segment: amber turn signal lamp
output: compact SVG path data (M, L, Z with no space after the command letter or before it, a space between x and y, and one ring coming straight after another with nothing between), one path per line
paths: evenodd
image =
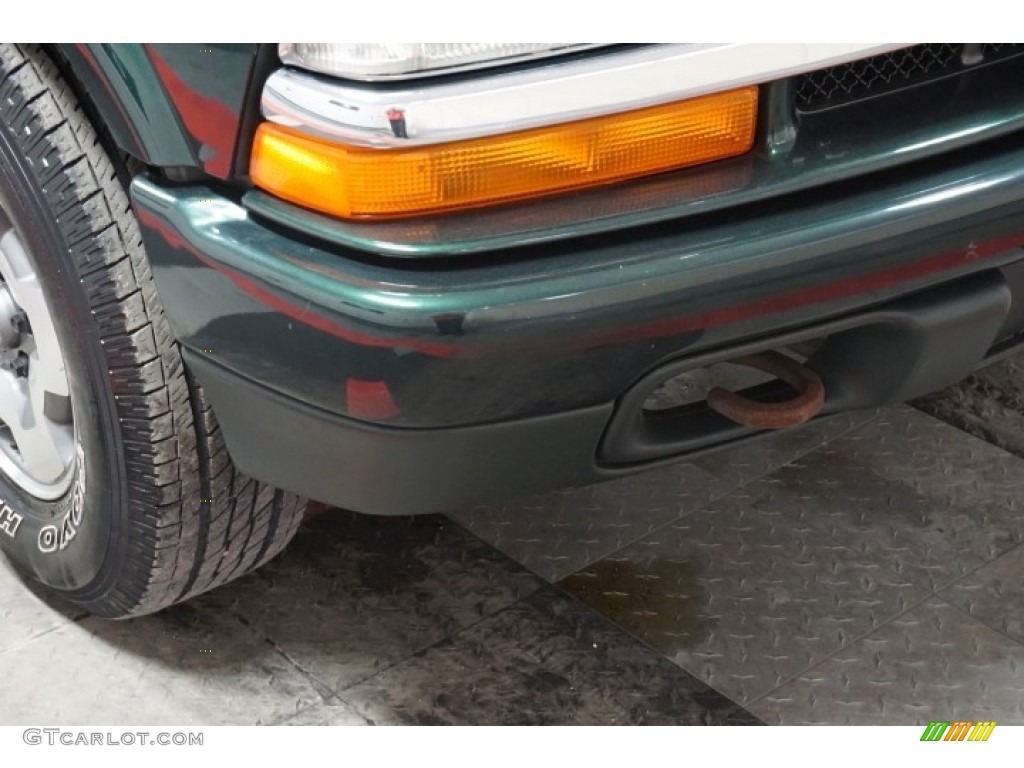
M683 101L547 127L456 142L403 148L370 148L334 143L266 122L257 129L249 173L255 185L276 196L317 211L344 218L402 216L459 209L574 190L696 165L745 153L753 144L757 110L757 88L752 86Z

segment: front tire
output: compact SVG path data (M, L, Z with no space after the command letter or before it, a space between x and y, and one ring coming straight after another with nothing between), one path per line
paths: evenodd
M155 291L136 221L116 165L53 63L38 47L0 44L0 266L7 264L0 285L0 534L0 546L20 572L76 606L103 617L124 617L149 613L213 588L260 566L283 549L301 522L306 501L241 475L233 466L201 387L189 377ZM33 301L28 292L38 289L44 301Z

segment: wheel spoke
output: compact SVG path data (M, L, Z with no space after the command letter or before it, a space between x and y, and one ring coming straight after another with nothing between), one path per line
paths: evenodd
M0 285L5 303L3 321L15 327L3 339L5 365L0 371L0 423L6 427L13 445L0 440L0 470L27 491L41 498L56 499L66 490L74 455L74 430L68 381L55 326L37 274L15 229L0 214Z
M0 370L0 420L9 427L16 440L19 433L23 428L24 413L28 409L28 389L26 381L6 371Z
M47 353L37 348L37 351L29 356L30 360L29 366L30 377L33 381L32 387L33 399L38 397L42 404L45 392L61 398L66 398L70 395L63 358L58 354ZM54 343L56 339L54 334Z
M73 449L73 432L70 425L56 425L45 417L43 400L34 396L30 382L7 371L0 371L0 417L9 429L21 458L25 471L36 480L43 483L51 483L61 478L65 471Z
M15 231L11 229L0 238L0 250L3 256L0 260L0 265L7 288L15 302L26 314L32 329L32 336L35 342L36 352L32 360L33 365L40 368L41 383L45 390L59 396L65 397L69 394L65 368L54 326L38 279Z

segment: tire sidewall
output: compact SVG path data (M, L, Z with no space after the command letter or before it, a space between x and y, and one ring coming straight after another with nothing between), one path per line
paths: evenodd
M105 593L113 576L112 565L120 561L115 552L125 522L116 517L116 510L126 510L126 487L120 471L123 455L114 395L97 325L80 274L76 256L89 246L89 236L70 247L47 197L48 190L39 184L24 161L25 152L7 126L0 123L0 201L19 235L37 274L52 317L66 365L76 432L76 463L74 480L64 496L51 502L32 497L0 474L0 513L7 513L8 530L0 530L0 546L17 568L58 593L82 603ZM51 180L53 187L75 194L64 175L59 173ZM76 216L74 208L64 214L68 220ZM21 517L14 526L12 514Z

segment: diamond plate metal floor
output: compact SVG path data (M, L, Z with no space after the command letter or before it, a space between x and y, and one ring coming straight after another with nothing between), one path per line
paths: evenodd
M604 485L418 519L375 519L333 511L308 522L289 551L255 575L154 617L111 624L71 613L26 589L0 560L0 725L45 721L73 724L680 723L690 724L921 723L938 718L1024 723L1024 514L1024 445L1017 431L1024 401L1014 385L1022 363L1011 359L917 405L851 415L687 464Z
M670 524L561 580L564 588L698 677L740 702L768 723L848 723L917 724L938 717L991 718L1003 723L1024 723L1024 650L1018 589L1022 559L1024 460L907 406L893 409L698 510L685 512Z
M463 529L441 517L372 518L338 512L321 515L303 528L287 552L260 571L214 592L154 616L123 622L108 622L59 611L21 585L0 560L0 724L382 724L459 723L536 724L585 723L756 724L758 720L735 703Z

